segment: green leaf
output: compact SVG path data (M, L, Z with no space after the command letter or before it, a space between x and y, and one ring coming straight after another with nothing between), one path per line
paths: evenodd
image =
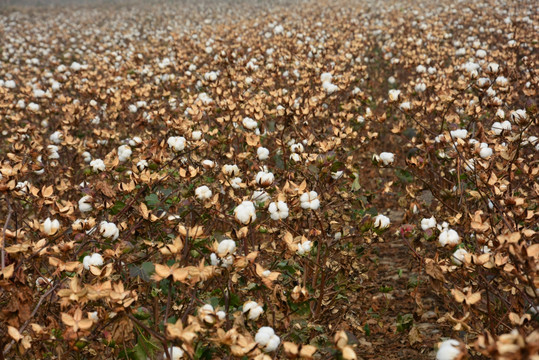
M160 201L159 198L157 194L153 193L145 197L146 202L148 206L153 207L154 207L161 202Z

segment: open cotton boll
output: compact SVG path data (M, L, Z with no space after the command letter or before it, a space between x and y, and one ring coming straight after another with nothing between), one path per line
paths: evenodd
M432 218L423 218L421 221L421 227L423 231L425 231L427 230L435 227L437 222L434 216L430 217Z
M177 152L184 150L186 144L186 140L184 137L178 136L172 136L168 138L167 143L168 144L170 148Z
M148 161L144 159L138 161L136 165L139 170L141 171L148 167Z
M390 224L390 220L387 216L380 214L374 218L373 227L376 228L383 230L381 229L386 229Z
M261 190L256 190L258 191L254 191L251 197L251 200L258 203L263 203L270 199L270 196L265 191Z
M332 74L328 72L325 72L321 74L320 78L322 83L329 82L331 82L333 78Z
M462 352L461 345L459 341L453 339L449 339L441 343L436 355L436 360L455 360L459 359Z
M51 235L55 234L58 230L60 226L58 219L52 220L48 217L42 224L42 228L44 233L47 235Z
M454 138L458 138L463 139L467 137L468 131L465 129L460 129L456 130L450 131L451 137Z
M30 102L26 108L30 111L33 112L38 112L40 109L40 105L32 102L31 103Z
M460 265L464 262L465 256L466 254L467 256L468 252L467 250L463 248L459 248L452 254L451 258L452 262L456 265Z
M336 172L331 172L331 175L332 179L337 180L341 178L343 176L344 172L345 171L334 171Z
M243 126L247 129L252 130L257 128L258 126L258 122L253 119L249 117L245 117L242 121Z
M200 131L193 131L191 134L192 139L196 141L200 140L202 136L202 132Z
M223 173L228 176L237 176L240 174L240 170L238 166L234 164L235 165L230 165L226 164L228 165L224 165L222 169Z
M230 184L232 188L237 189L241 188L242 179L238 177L237 177L230 179Z
M119 236L119 230L117 226L113 223L112 222L102 221L100 224L100 232L104 238L111 238L115 241Z
M394 154L389 152L382 152L381 154L380 152L379 158L382 162L384 165L388 165L394 162Z
M291 144L290 147L290 151L293 153L302 153L304 151L304 147L303 144L299 143L295 144Z
M82 155L84 162L89 163L91 162L92 158L91 154L88 152L86 151L82 153Z
M502 122L494 122L491 127L491 130L497 135L501 135L503 131L511 131L512 127L511 123L508 121L506 120Z
M329 96L330 95L334 93L339 90L339 87L336 85L330 82L324 82L322 85L322 87L326 92Z
M207 81L212 81L212 82L217 80L218 74L218 73L214 71L211 71L204 74L204 79Z
M311 241L307 240L306 242L300 243L297 244L297 254L299 255L303 255L311 251L312 245Z
M119 160L120 162L124 162L130 158L132 154L132 152L131 148L127 145L120 145L122 146L118 147L118 154Z
M183 357L184 353L184 351L179 347L175 346L168 348L168 353L170 354L171 360L179 360ZM163 352L162 357L163 359L167 359L167 355L164 353Z
M481 158L486 159L490 158L491 155L492 157L493 151L489 146L488 148L488 144L484 143L481 143L480 148L479 154Z
M282 201L277 201L279 202L273 202L269 204L268 210L270 214L270 217L274 220L279 220L287 218L289 214L289 209L286 203Z
M212 191L207 187L209 186L202 185L204 186L197 187L195 191L196 198L202 201L209 199L212 195Z
M86 270L87 270L92 266L96 266L98 267L103 265L104 263L103 257L98 253L94 253L92 254L84 257L83 260L83 265Z
M264 311L262 306L260 306L257 302L253 301L247 301L247 302L243 304L243 308L242 312L246 315L249 320L252 320L256 321Z
M255 181L261 187L267 187L272 185L274 181L274 177L273 173L264 171L261 171L257 173Z
M49 145L48 144L47 149L49 153L48 159L59 159L60 157L58 153L59 147L55 145Z
M234 210L234 213L237 220L241 223L245 225L249 224L254 221L256 220L256 210L254 204L250 201L243 201L242 203L237 206Z
M264 147L259 147L257 150L257 155L258 159L262 161L268 159L270 153L268 149Z
M225 257L228 255L234 254L236 250L236 244L234 240L230 239L223 239L219 244L217 250L218 255L221 257Z
M91 166L93 171L96 172L105 171L106 167L104 161L100 159L95 159L90 162L90 166Z
M272 327L261 327L255 336L255 340L262 348L266 352L271 352L277 349L280 343L280 337L277 336L274 331Z
M92 210L93 208L90 202L91 202L92 198L91 196L87 195L88 196L84 196L78 201L79 209L81 212L88 212Z
M206 169L211 169L215 167L215 162L211 160L207 159L206 159L202 161L202 166Z
M455 246L459 244L460 242L460 237L456 231L452 229L446 228L440 233L439 238L439 242L441 246L445 246L447 245L451 246Z
M390 89L388 92L389 99L391 102L395 102L398 100L401 93L401 91L396 89Z
M510 112L510 117L512 121L518 124L519 123L527 119L527 115L526 110L522 109L518 109Z
M317 210L320 206L320 202L318 198L318 195L316 191L311 191L309 192L303 193L300 197L301 206L304 210L305 209Z
M56 144L60 144L62 142L63 138L63 133L60 131L55 131L55 132L51 134L49 138L50 140L51 141Z

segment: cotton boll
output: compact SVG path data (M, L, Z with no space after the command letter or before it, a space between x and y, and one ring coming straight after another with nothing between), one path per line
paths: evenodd
M172 360L179 360L183 357L184 353L184 352L180 347L172 346L174 347L169 347L168 352L169 353ZM166 354L164 353L163 352L162 358L165 359L167 358Z
M93 208L91 203L92 197L88 195L81 198L78 203L79 207L79 210L82 212L88 212L92 210Z
M273 173L264 171L261 171L257 173L255 181L261 187L267 187L272 185L274 181L274 177Z
M103 221L100 224L100 232L104 238L112 238L112 240L116 240L119 236L119 230L115 224L111 222Z
M58 153L59 147L55 145L49 145L48 144L47 149L49 153L48 159L59 159L60 157Z
M256 220L256 210L254 204L250 201L244 201L234 209L234 213L237 220L241 223L245 225L247 225Z
M453 254L451 258L452 262L456 265L462 265L463 261L464 263L465 256L469 253L463 248L458 248Z
M499 122L494 122L491 127L491 129L495 134L496 135L500 135L504 132L502 131L511 131L512 127L512 126L510 122L506 120L501 123Z
M302 243L298 243L297 254L299 255L303 255L311 251L312 245L311 241L308 240Z
M417 93L421 93L425 91L426 89L426 84L424 83L419 83L415 85L414 89Z
M300 197L301 206L304 210L305 209L317 210L320 206L320 202L318 198L318 195L316 191L311 191L309 192L303 193Z
M386 166L394 162L394 154L389 152L382 152L381 154L380 152L379 158L383 163Z
M401 93L401 91L396 89L390 89L388 93L389 97L389 100L392 102L396 102L398 100Z
M122 146L118 147L118 154L119 160L120 162L124 162L130 158L132 154L132 152L131 148L127 145L120 145Z
M240 174L240 170L238 166L234 164L235 165L224 165L222 169L223 173L228 176L237 176Z
M527 117L526 110L522 109L517 109L519 110L511 111L510 116L511 120L516 124L521 123L527 119Z
M255 336L255 340L262 348L265 352L269 352L273 351L277 349L280 343L280 338L275 334L274 330L270 327L261 327Z
M302 144L300 143L296 143L298 144L292 144L290 147L291 152L294 153L302 153L304 150L304 148Z
M409 102L404 102L400 104L399 107L401 110L406 111L411 109L411 103Z
M439 238L439 242L441 246L445 246L447 245L451 246L455 246L459 244L460 242L460 237L456 231L452 229L446 228L440 233Z
M325 73L322 73L320 78L322 83L329 82L331 82L333 77L331 73L327 72L323 72Z
M237 177L230 179L230 186L235 189L240 189L241 187L242 179L238 177Z
M270 196L264 191L254 191L251 197L251 200L258 203L263 203L270 199Z
M374 218L373 227L375 228L382 229L380 230L388 228L390 224L390 220L387 216L380 214Z
M91 162L92 158L91 154L88 152L83 152L82 154L83 160L87 163Z
M61 143L63 139L63 135L61 131L56 131L52 134L51 134L49 138L50 140L51 141L56 144L60 144Z
M54 235L58 230L60 226L58 219L52 220L48 217L42 224L42 229L45 234L51 236L49 235Z
M173 136L168 138L167 143L168 144L170 148L177 152L184 150L186 144L186 140L184 137L178 136Z
M208 187L204 185L204 186L197 187L195 191L195 194L198 200L203 201L207 200L207 199L211 198L212 194L212 192Z
M292 153L290 156L290 160L294 161L295 162L300 162L301 160L301 156L297 153Z
M262 307L257 302L253 301L249 301L245 303L244 302L242 313L246 315L249 320L253 320L256 321L264 311Z
M432 218L425 218L421 220L421 227L423 231L433 228L436 226L436 220L434 216L430 217Z
M493 152L493 151L489 146L488 148L488 144L484 143L481 143L480 148L479 154L481 158L486 159L490 158L492 156Z
M461 345L459 341L452 339L442 342L436 355L436 360L454 360L458 359L462 352Z
M463 139L467 137L468 131L465 129L457 129L459 130L454 130L450 132L452 138L458 138Z
M215 167L215 162L211 160L207 159L206 159L202 161L202 166L206 169L211 169Z
M90 162L90 166L91 166L93 171L96 172L105 171L106 168L105 165L104 161L100 159L95 159Z
M257 150L257 155L258 159L262 161L268 159L270 153L268 149L264 147L259 147Z
M247 129L252 130L258 127L258 122L249 117L245 117L242 122L243 126Z
M149 165L147 160L141 159L143 160L138 161L136 165L136 167L140 170L138 171L142 171L148 167L148 165Z
M339 90L339 87L336 85L329 82L324 82L322 85L322 87L326 92L329 96L330 95L334 93Z
M274 220L279 220L287 218L289 214L289 209L286 203L282 201L277 201L279 202L273 202L269 204L268 210L270 214L270 217Z
M230 239L223 239L219 244L217 250L218 255L221 257L225 257L229 255L233 255L235 253L236 249L236 244L234 240Z
M191 134L192 139L196 141L200 140L202 136L202 132L200 131L193 131Z
M336 180L340 179L343 175L344 171L335 171L337 172L332 172L331 175L332 179Z

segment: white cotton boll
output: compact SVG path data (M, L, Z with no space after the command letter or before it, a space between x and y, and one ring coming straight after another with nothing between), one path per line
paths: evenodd
M263 203L270 199L270 196L264 191L254 191L251 197L251 200L258 203Z
M303 255L310 252L312 245L311 241L308 240L303 243L298 243L297 254L299 255Z
M241 223L245 225L247 225L256 220L256 210L254 204L250 201L243 201L242 203L237 206L234 210L234 213L237 220Z
M297 153L292 153L290 156L290 160L294 161L295 162L300 162L301 160L301 156Z
M272 185L274 181L274 174L270 172L262 171L261 171L257 173L255 181L261 187L267 187Z
M430 217L432 218L423 218L421 221L421 227L423 231L436 227L436 220L434 216Z
M333 78L332 74L328 72L325 72L321 74L320 78L322 83L329 82L331 82Z
M505 114L504 110L500 109L499 108L496 112L496 116L500 118L500 119L504 119L505 118Z
M168 348L168 353L170 354L171 360L179 360L183 357L184 353L184 351L179 347L175 346ZM167 358L166 354L164 353L163 352L162 358L165 359Z
M343 175L344 171L335 171L337 172L332 172L331 175L332 179L336 180L340 179Z
M20 99L17 103L17 108L21 109L25 109L26 108L26 104L24 100Z
M241 187L242 179L238 177L237 177L230 179L230 186L235 189L240 189Z
M115 224L111 222L103 221L100 224L100 232L104 238L111 238L115 241L119 236L119 230Z
M55 131L55 132L51 134L49 138L50 140L51 141L56 144L60 144L62 142L63 138L63 133L60 131Z
M491 82L489 78L483 77L481 78L479 78L476 82L479 87L485 87L489 86Z
M439 242L441 246L447 246L445 245L453 246L458 245L460 242L460 237L456 231L455 230L446 228L440 233L439 238Z
M172 136L168 138L167 143L168 144L170 148L177 152L184 150L186 144L186 140L184 137L178 136Z
M322 85L322 87L326 92L329 96L330 95L338 91L339 89L340 88L336 85L330 82L324 82Z
M212 81L212 82L217 80L218 74L218 73L214 71L211 71L204 74L204 79L207 81Z
M464 263L465 256L469 253L463 248L459 248L452 254L451 258L452 262L456 265L462 265L463 261Z
M257 302L253 301L247 301L247 302L243 304L243 308L242 312L246 315L249 320L253 320L256 321L264 311L262 306L260 306Z
M270 153L268 149L264 147L259 147L257 150L257 155L258 159L262 161L268 159Z
M258 122L249 117L245 117L242 121L243 126L247 129L252 130L258 127Z
M275 35L279 35L283 33L284 31L284 27L282 25L278 25L273 28L273 31Z
M318 198L318 195L316 191L311 191L309 192L303 193L300 197L301 206L304 210L305 209L317 210L320 206L320 202Z
M218 266L220 262L220 261L215 253L212 253L210 256L210 261L212 266Z
M436 355L436 360L455 360L461 353L460 344L458 340L450 339L443 342L442 343L439 348Z
M494 122L491 127L491 129L495 134L496 135L500 135L504 132L502 131L511 131L512 127L511 123L508 121L506 120L501 123L499 122Z
M492 156L493 152L493 151L489 146L488 148L488 144L484 143L481 143L480 147L480 151L479 154L481 158L486 159L490 158Z
M387 216L380 214L374 218L373 227L375 228L382 229L380 230L388 228L390 224L390 220Z
M499 65L496 63L492 62L487 65L487 67L488 71L495 74L496 73L498 73L499 69Z
M401 93L401 91L396 89L390 89L388 93L389 99L391 102L395 102L398 100Z
M415 85L414 90L418 93L424 92L426 89L426 84L424 83L419 83Z
M37 98L39 98L44 97L46 93L41 89L34 89L33 92L33 96Z
M454 138L458 138L463 139L467 137L468 131L465 129L460 129L456 130L450 131L451 137Z
M193 131L191 135L192 139L196 141L200 140L202 136L202 132L200 131Z
M59 147L55 145L49 145L48 144L47 149L49 153L48 159L59 159L60 157L58 153Z
M389 152L382 152L381 154L380 152L379 158L382 162L386 166L394 162L394 154Z
M128 107L128 111L132 113L136 113L138 110L137 106L134 104L130 104Z
M240 174L240 170L238 166L234 164L235 165L230 165L226 164L228 165L224 165L222 169L223 173L228 176L237 176Z
M202 166L206 169L211 169L215 167L215 162L211 160L207 159L206 159L202 161Z
M92 210L93 208L91 203L92 197L88 195L86 196L84 196L78 201L79 209L81 212L88 212Z
M216 314L219 319L220 320L224 320L226 317L226 312L221 310L222 311L217 311Z
M236 249L236 244L234 240L230 239L223 239L218 245L217 252L220 257L225 257L229 255L233 255L235 253Z
M212 191L207 187L209 186L202 185L204 186L197 187L195 190L195 194L198 200L203 201L207 200L207 199L211 198L212 194Z
M298 144L292 144L290 147L291 152L294 153L302 153L304 150L304 146L300 143L296 143Z
M425 73L427 69L426 68L426 67L422 65L418 65L416 68L416 72L419 73Z
M270 217L274 220L279 220L287 218L289 214L289 209L286 203L282 201L277 201L279 202L273 202L269 204L268 210L270 214Z
M502 87L503 87L507 86L509 82L507 78L503 76L498 76L495 81L496 84Z
M104 161L100 159L95 159L90 162L90 166L91 166L93 171L96 172L105 171L106 168L105 165Z
M522 122L523 121L527 119L527 115L525 110L523 109L517 109L519 110L511 111L510 116L511 120L516 123Z
M58 219L52 220L48 218L42 223L43 231L46 235L51 235L55 234L58 230L60 226Z
M81 70L82 67L80 63L76 62L73 62L70 67L71 70L76 72Z
M143 160L138 161L136 165L137 169L138 167L139 171L141 171L147 168L148 166L149 165L147 160L141 159Z
M92 158L91 154L88 152L83 152L82 154L83 160L87 163L91 162Z
M273 351L277 349L280 343L280 337L277 336L274 331L271 327L261 327L255 336L255 341L262 347L265 352L269 352Z
M404 102L399 105L399 108L404 111L412 109L411 108L411 103L409 102Z
M120 145L122 146L118 147L118 154L119 160L120 162L124 162L130 158L132 154L132 152L131 148L127 145Z
M481 49L477 50L476 55L479 58L485 58L487 54L488 53L484 50Z
M16 84L14 80L8 80L4 82L4 87L11 89L12 89L16 88Z

